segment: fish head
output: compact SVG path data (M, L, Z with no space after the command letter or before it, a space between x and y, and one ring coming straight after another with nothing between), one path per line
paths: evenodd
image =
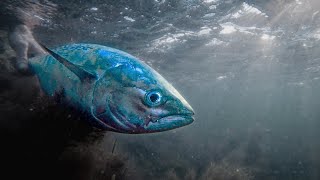
M108 130L124 133L132 133L134 134L159 132L177 128L187 125L193 122L194 111L188 103L172 85L163 78L163 77L150 67L142 62L132 62L130 63L124 63L108 70L96 83L93 96L92 115Z

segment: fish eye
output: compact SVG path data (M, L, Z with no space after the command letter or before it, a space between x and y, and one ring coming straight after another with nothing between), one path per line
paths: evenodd
M161 104L162 102L162 95L160 91L154 90L149 92L148 92L145 97L145 101L147 105L152 106L156 106Z

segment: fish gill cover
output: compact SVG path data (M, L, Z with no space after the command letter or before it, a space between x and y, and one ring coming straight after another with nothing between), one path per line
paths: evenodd
M140 58L162 74L187 97L197 113L196 120L193 126L161 134L131 136L106 133L92 146L86 146L87 132L91 135L92 130L83 130L77 119L78 114L73 114L69 117L71 111L50 105L50 116L46 115L49 108L41 103L34 103L37 98L36 87L25 81L34 82L30 77L18 77L3 73L1 80L1 124L4 142L5 157L12 163L11 168L16 170L18 163L23 161L25 166L18 166L19 171L23 171L23 167L37 167L46 170L43 177L48 177L56 172L68 172L62 177L67 177L79 175L85 179L97 179L102 176L93 176L98 172L106 172L106 179L271 179L318 180L320 176L319 112L319 69L319 20L320 3L316 0L255 1L227 0L183 0L85 1L56 1L50 1L58 5L58 12L54 14L51 23L36 27L33 32L37 39L50 47L55 47L65 43L79 42L96 43L122 49ZM1 66L4 72L14 71L8 60L14 55L4 40L2 46ZM110 165L110 158L99 151L95 151L96 147L102 147L102 152L110 153L116 139L114 154L125 162L122 166ZM55 157L61 157L59 162L68 167L62 170L55 166L47 169L42 165L57 161ZM70 151L70 142L80 142L76 146ZM28 170L30 177L36 176L38 172ZM6 39L6 31L1 31L1 39ZM39 162L39 165L27 166L32 162ZM41 157L52 157L40 162ZM30 107L30 103L38 105ZM110 167L104 170L100 167Z

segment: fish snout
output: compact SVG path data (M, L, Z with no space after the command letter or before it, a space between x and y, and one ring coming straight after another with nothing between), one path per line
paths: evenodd
M172 109L171 114L175 114L185 116L193 116L195 113L192 107L184 100L185 101L177 100L171 100L167 102L167 105L168 109Z
M192 107L190 106L183 108L183 114L191 116L195 115L195 113Z
M186 105L188 106L182 106L184 107L180 110L179 115L183 117L186 124L186 125L189 124L193 123L195 119L194 117L195 113L192 107L188 104Z

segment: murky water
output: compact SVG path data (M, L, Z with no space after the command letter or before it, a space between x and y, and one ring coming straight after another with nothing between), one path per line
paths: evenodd
M320 45L320 3L316 0L257 1L223 0L180 0L88 1L65 1L53 0L58 7L58 12L49 19L44 19L39 26L34 29L34 34L39 41L51 47L73 42L86 42L102 44L123 50L137 56L157 70L177 88L185 96L196 111L196 121L189 126L171 131L146 135L131 135L107 133L102 146L108 149L113 139L117 139L116 154L126 157L129 172L137 179L229 179L316 180L320 179L320 144L318 139L320 124Z

